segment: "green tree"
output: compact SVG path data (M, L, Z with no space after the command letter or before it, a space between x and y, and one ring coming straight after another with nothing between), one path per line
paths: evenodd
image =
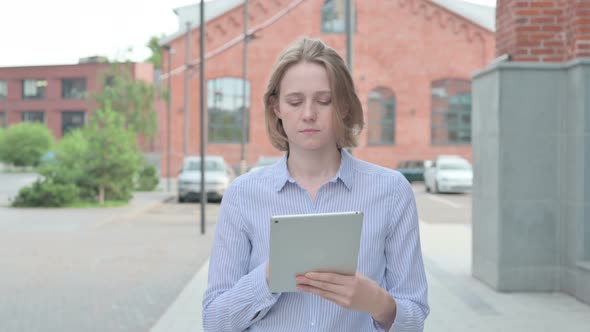
M103 88L101 92L94 94L94 98L98 105L98 108L104 110L108 102L111 109L122 116L126 128L144 137L148 140L153 138L157 132L157 114L155 108L155 89L153 85L145 81L134 79L131 73L131 63L119 63L113 65L107 70L102 75Z
M41 157L53 146L53 138L49 130L44 124L24 122L10 127L2 134L2 140L0 140L0 160L16 166L36 166L40 163Z
M151 37L146 45L151 51L151 55L146 61L151 63L153 64L155 69L159 69L162 68L162 54L163 48L159 45L159 40L165 37L166 36L162 34L160 37L156 36Z
M134 133L126 130L123 117L112 110L107 102L104 109L97 111L91 119L90 123L85 129L85 136L88 142L88 149L84 160L87 177L97 189L98 202L104 204L105 196L109 194L123 200L129 200L132 196L134 175L139 171L141 160Z

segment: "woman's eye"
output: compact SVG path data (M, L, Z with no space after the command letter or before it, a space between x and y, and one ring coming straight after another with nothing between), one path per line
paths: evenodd
M319 100L318 103L322 105L329 105L331 104L331 100L329 99L325 100Z
M292 106L296 107L297 106L301 105L301 102L288 102L289 105Z

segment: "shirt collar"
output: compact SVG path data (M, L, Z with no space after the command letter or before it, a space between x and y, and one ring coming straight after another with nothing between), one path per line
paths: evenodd
M341 149L341 163L338 171L335 177L329 182L336 182L339 178L349 191L352 189L353 179L353 156L345 149ZM287 165L288 152L281 159L275 166L274 186L276 191L281 191L288 182L293 183L297 182L291 177Z

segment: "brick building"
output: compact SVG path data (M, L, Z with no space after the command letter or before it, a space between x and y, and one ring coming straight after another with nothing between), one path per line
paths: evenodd
M95 110L96 104L87 96L92 93L98 92L102 85L101 78L101 73L109 68L110 64L89 58L81 60L79 64L23 67L6 67L0 68L0 127L6 127L24 121L32 121L44 123L48 126L55 138L59 139L69 130L83 126L87 122L89 113ZM133 77L151 82L153 81L153 68L152 64L137 63L132 65L131 73Z
M439 154L458 154L471 158L471 77L474 72L486 66L494 59L495 43L495 9L460 1L442 0L385 0L381 1L354 1L353 76L365 113L366 126L361 134L359 147L353 153L363 159L388 167L394 167L403 159L430 159ZM267 140L264 124L263 94L273 64L282 50L301 36L320 38L345 57L344 0L255 0L249 2L249 28L254 37L248 44L248 62L247 103L248 113L246 160L250 166L262 155L279 155ZM243 21L243 0L218 0L206 3L206 89L207 153L223 155L231 165L239 165L241 144ZM171 142L172 174L176 173L182 160L186 34L184 28L187 21L192 23L190 38L190 64L195 66L190 70L189 129L188 155L200 154L199 113L199 42L198 5L175 9L179 19L179 32L163 39L160 44L173 48L171 69L166 67L168 52L163 53L163 78L172 77L172 135ZM163 157L162 170L167 169ZM165 144L165 134L160 140Z

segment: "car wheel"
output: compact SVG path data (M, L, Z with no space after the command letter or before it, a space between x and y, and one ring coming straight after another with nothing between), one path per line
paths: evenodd
M185 201L184 197L180 195L178 197L178 203L184 203Z
M431 191L426 181L425 182L425 186L426 192L430 192Z
M440 193L438 185L438 184L435 180L434 187L434 193Z

